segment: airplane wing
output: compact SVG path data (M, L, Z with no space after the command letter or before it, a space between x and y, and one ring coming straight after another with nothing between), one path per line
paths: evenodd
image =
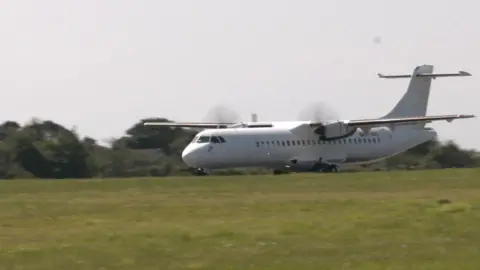
M351 120L346 123L349 126L361 127L366 126L377 126L406 124L425 123L430 123L434 121L439 121L444 120L450 122L456 119L463 119L476 117L473 115L440 115L438 116L427 116L411 117L395 118L375 119L355 120Z
M461 119L472 118L476 115L440 115L438 116L425 116L411 117L393 118L373 119L369 119L351 120L341 121L346 125L352 127L366 127L387 126L407 124L424 123L429 123L435 121L439 121L444 120L450 122L457 119ZM310 126L313 127L321 126L325 124L324 122L315 122L310 124Z
M152 122L146 121L142 124L145 126L150 126L171 127L176 127L197 128L225 128L229 126L235 124L233 123L222 123L202 122Z

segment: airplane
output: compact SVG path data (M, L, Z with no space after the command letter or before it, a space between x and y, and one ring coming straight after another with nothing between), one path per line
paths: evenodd
M338 172L341 165L373 163L401 153L420 144L435 139L437 134L432 128L424 126L428 123L444 120L448 122L458 119L472 118L477 116L460 114L454 115L426 115L432 79L444 77L455 77L472 76L463 70L456 73L433 73L434 65L418 65L411 74L391 75L376 74L383 79L411 78L407 90L390 112L383 116L375 119L308 121L244 122L237 123L193 122L154 122L144 121L143 125L150 126L193 128L205 129L199 132L182 152L182 160L193 170L195 175L206 175L217 169L252 167L263 167L272 170L275 175L292 172Z

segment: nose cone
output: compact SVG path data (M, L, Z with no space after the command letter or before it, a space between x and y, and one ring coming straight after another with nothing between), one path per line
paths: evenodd
M187 147L182 153L182 160L190 167L195 167L197 159L197 151L196 151L190 147Z

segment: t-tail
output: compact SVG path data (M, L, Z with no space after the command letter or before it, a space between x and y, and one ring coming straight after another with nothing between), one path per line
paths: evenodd
M448 77L471 76L471 74L464 71L460 71L456 73L433 73L434 68L433 65L422 65L415 68L412 74L408 75L389 75L377 74L381 78L390 79L407 78L411 78L406 92L395 106L389 113L379 119L426 116L429 97L432 79L440 77ZM420 124L423 126L426 124Z

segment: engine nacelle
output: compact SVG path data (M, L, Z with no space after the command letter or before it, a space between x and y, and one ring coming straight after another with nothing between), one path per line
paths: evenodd
M325 123L315 129L314 132L319 135L321 140L334 140L343 138L348 137L354 134L357 129L357 127L351 127L340 121L334 121L336 122Z

